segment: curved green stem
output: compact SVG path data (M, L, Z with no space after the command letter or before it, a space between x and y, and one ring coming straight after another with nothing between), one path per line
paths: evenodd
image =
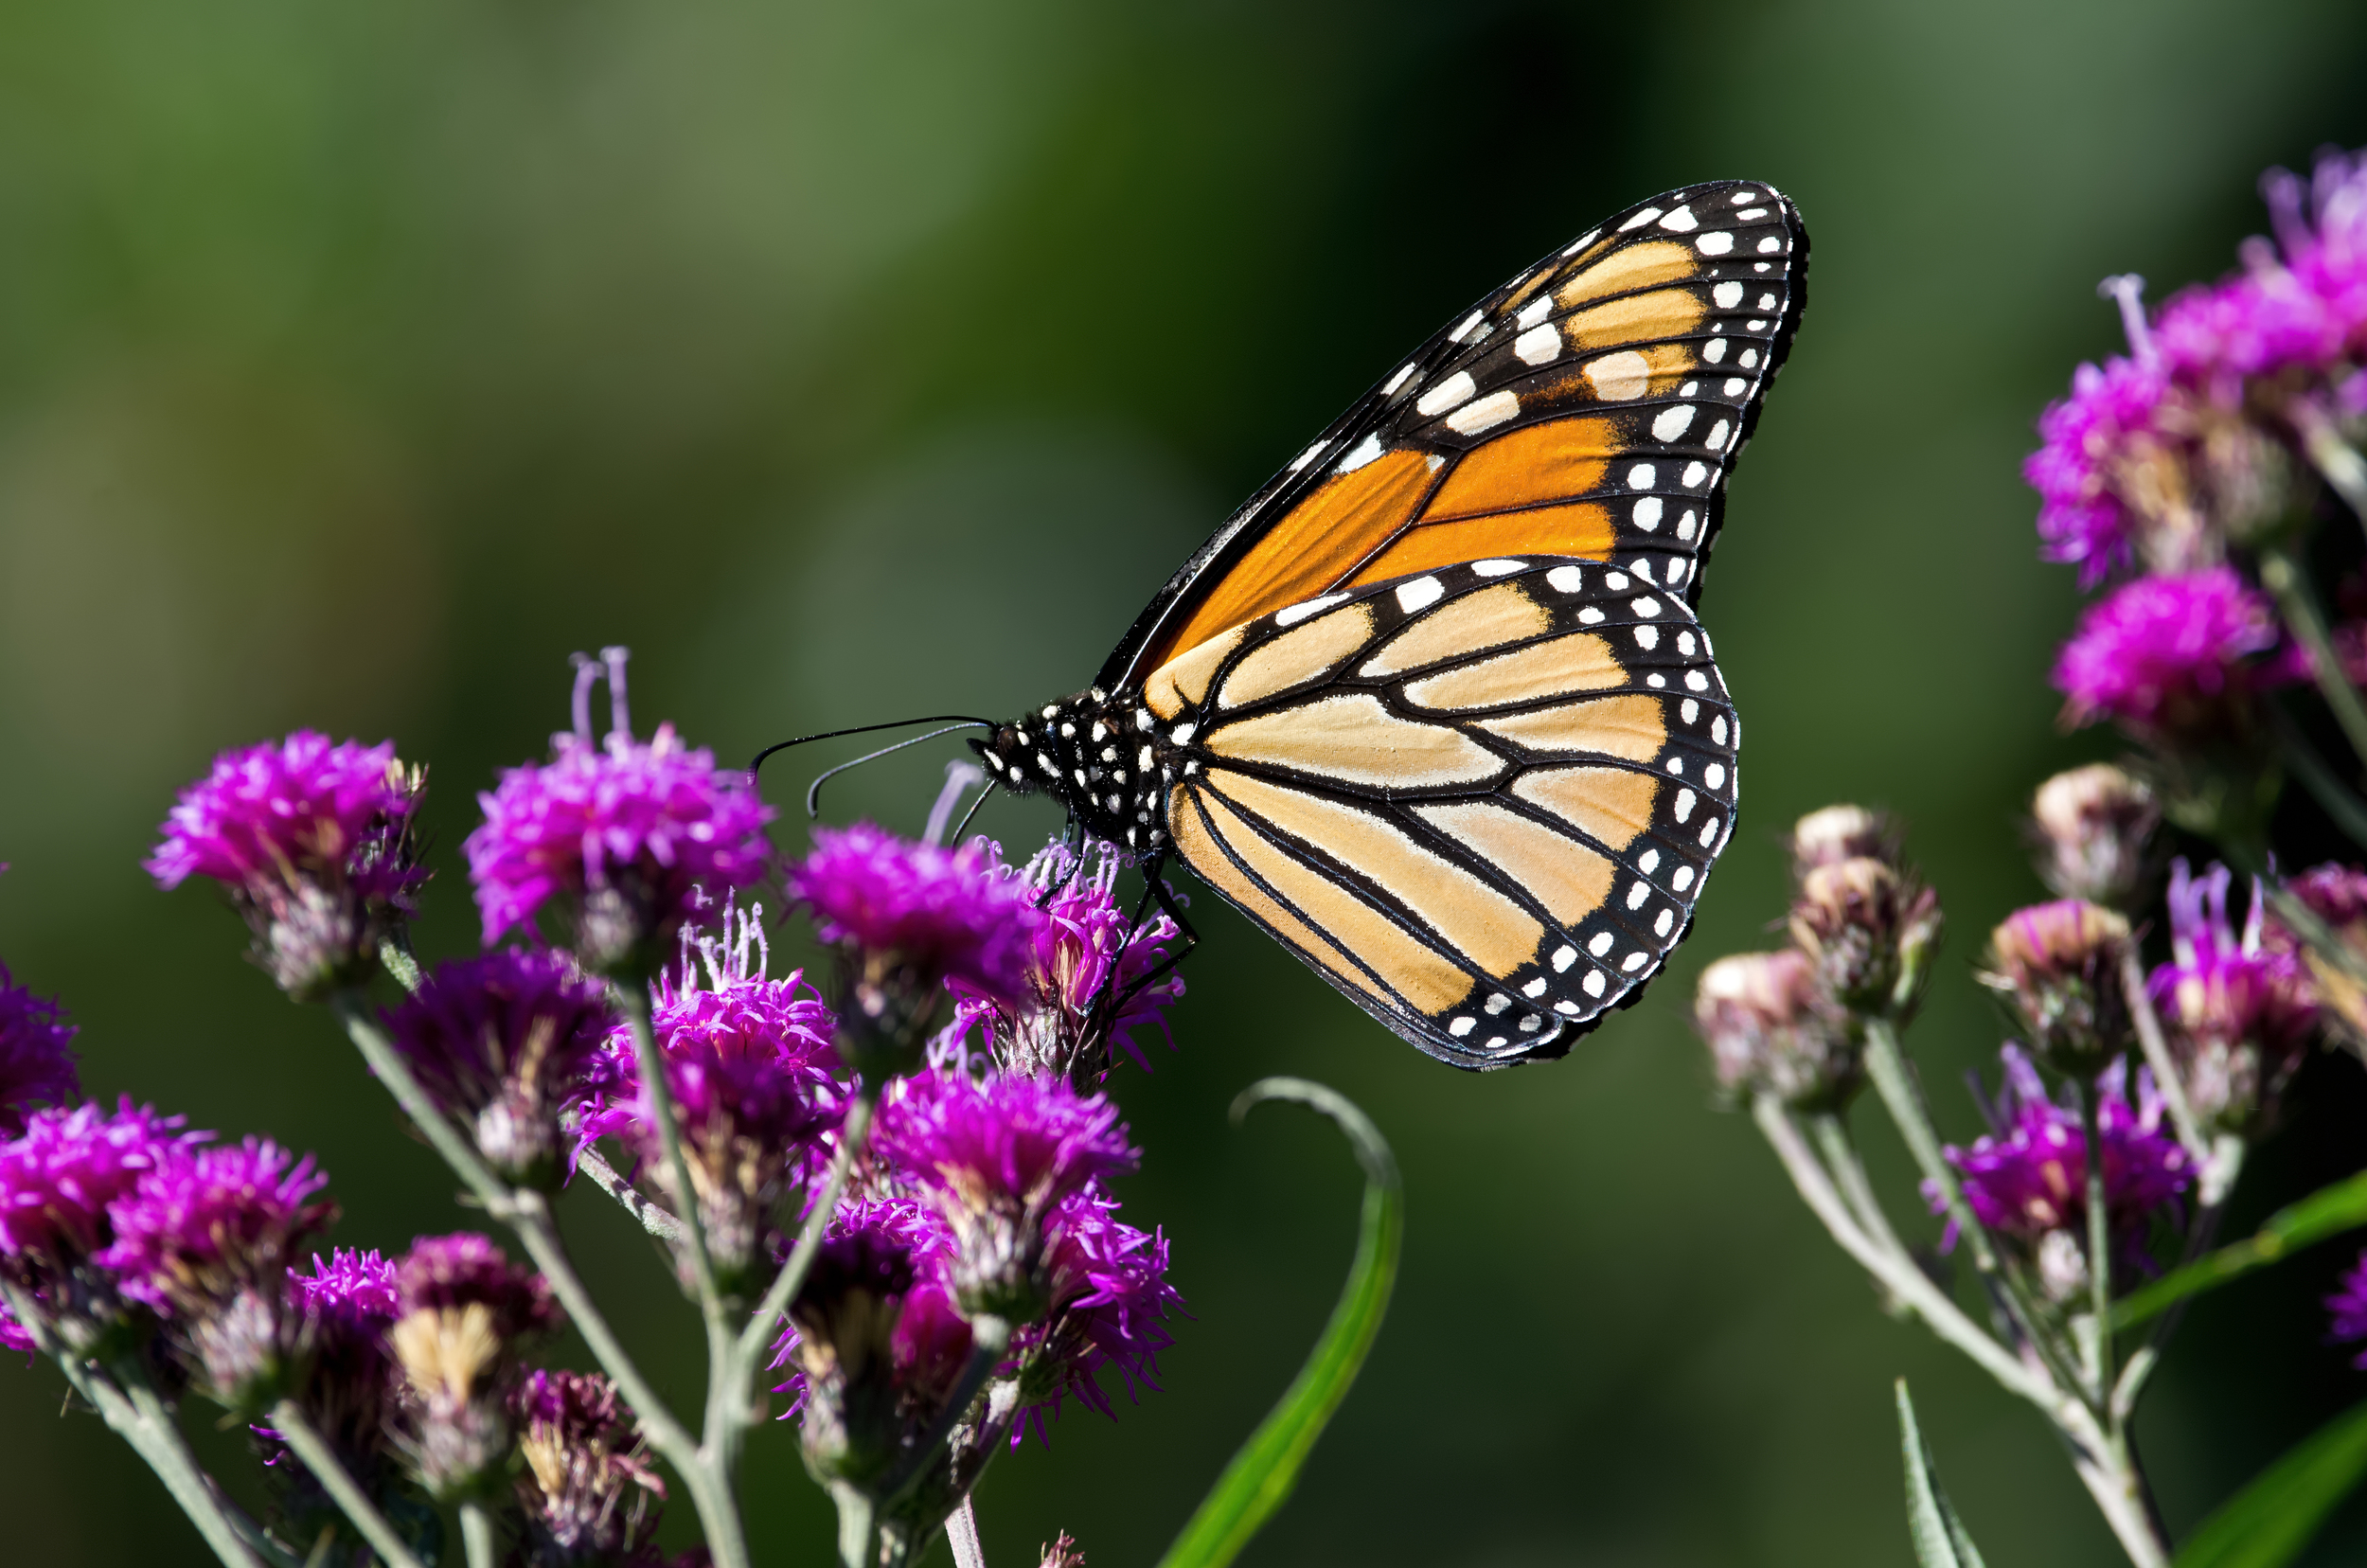
M698 1197L681 1138L678 1112L671 1096L664 1060L653 1031L649 992L645 984L628 979L614 988L633 1037L638 1072L650 1115L660 1133L661 1150L683 1212L677 1219L686 1234L688 1252L702 1312L711 1329L722 1321L722 1306L712 1259L698 1209Z
M2358 757L2367 762L2367 704L2341 664L2330 637L2325 621L2299 561L2285 544L2264 548L2259 559L2259 576L2276 600L2285 620L2309 655L2315 681Z
M300 1461L389 1568L423 1568L422 1562L386 1521L294 1402L284 1399L271 1409L270 1421Z

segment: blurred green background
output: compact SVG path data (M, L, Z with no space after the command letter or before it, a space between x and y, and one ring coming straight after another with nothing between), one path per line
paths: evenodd
M2057 736L2043 670L2076 602L2067 572L2038 563L2017 463L2074 361L2117 347L2097 277L2136 268L2163 288L2232 266L2262 167L2367 140L2367 13L2341 0L1624 5L706 3L26 0L0 8L0 955L81 1022L87 1084L320 1150L347 1211L338 1240L391 1248L466 1220L321 1013L292 1007L237 956L241 932L203 890L159 895L137 868L173 791L222 748L306 724L400 744L436 770L430 953L474 942L456 855L478 790L563 725L570 650L630 643L636 709L734 758L800 730L939 710L1007 711L1079 686L1175 561L1406 347L1602 212L1679 183L1727 174L1773 181L1800 201L1815 238L1812 309L1738 482L1704 607L1750 726L1748 815L1674 972L1562 1064L1479 1079L1420 1059L1208 899L1174 1055L1117 1086L1149 1156L1129 1213L1166 1225L1191 1308L1157 1393L997 1464L979 1499L989 1557L1008 1566L1066 1526L1103 1567L1151 1560L1312 1339L1352 1248L1353 1167L1327 1129L1283 1109L1229 1131L1223 1107L1259 1074L1306 1073L1359 1098L1396 1141L1411 1193L1405 1275L1383 1341L1254 1563L1678 1565L1906 1562L1888 1381L1912 1377L1947 1481L1991 1561L2025 1568L2113 1560L2113 1548L2038 1420L1877 1308L1740 1117L1715 1114L1682 1007L1707 956L1764 942L1784 898L1779 836L1796 812L1842 797L1901 811L1958 933L1916 1045L1954 1136L1975 1129L1955 1081L1998 1038L1967 971L1981 931L2038 890L2018 854L2014 812L2037 778L2109 742ZM2144 1433L2172 1526L2184 1529L2266 1459L2367 1386L2321 1338L2334 1250L2205 1303L2153 1397ZM89 1417L60 1417L56 1374L0 1366L0 1557L51 1567L204 1559L155 1483ZM568 1220L631 1336L685 1401L699 1378L686 1315L640 1239L588 1194ZM2299 1121L2251 1175L2235 1224L2358 1162L2358 1073L2326 1060ZM753 1450L748 1501L768 1561L825 1561L829 1525L782 1429ZM845 781L826 810L917 829L948 747ZM1054 826L1042 806L992 808L983 824L1021 851ZM2367 1522L2354 1510L2312 1559L2357 1561ZM196 1420L205 1449L243 1475L238 1442ZM1905 1213L1904 1163L1873 1140Z

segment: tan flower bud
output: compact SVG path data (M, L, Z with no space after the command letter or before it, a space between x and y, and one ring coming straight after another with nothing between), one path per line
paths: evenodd
M1887 821L1878 814L1857 805L1842 804L1826 807L1800 818L1793 830L1791 847L1795 879L1803 879L1818 867L1855 858L1870 858L1886 862L1895 857L1895 836Z
M1815 968L1804 953L1789 951L1728 955L1708 965L1698 981L1695 1026L1710 1048L1719 1088L1738 1098L1765 1091L1792 1104L1837 1108L1854 1094L1860 1080L1858 1056L1843 1028L1823 1009Z
M2049 887L2062 897L2119 907L2129 906L2149 879L2146 849L2162 815L2151 788L2114 764L2095 764L2061 773L2046 780L2034 794L2032 826L2038 872Z
M2130 1024L2120 971L2132 936L2127 920L2116 913L2086 900L2066 900L2018 910L1993 931L1985 968L1975 977L2009 1001L2023 1023L2031 1049L2063 1073L2091 1075L2127 1044Z

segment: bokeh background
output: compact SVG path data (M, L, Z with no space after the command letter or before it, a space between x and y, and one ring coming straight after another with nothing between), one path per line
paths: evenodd
M1408 346L1604 211L1679 183L1730 174L1773 181L1800 201L1816 241L1806 328L1739 476L1704 607L1750 727L1748 811L1688 948L1648 998L1557 1065L1483 1078L1452 1075L1398 1044L1209 898L1174 1053L1118 1087L1149 1156L1129 1209L1166 1225L1191 1308L1158 1392L998 1464L979 1500L989 1557L1017 1564L1063 1525L1104 1565L1150 1561L1310 1343L1351 1252L1356 1182L1329 1131L1286 1109L1229 1130L1224 1106L1259 1074L1302 1072L1348 1091L1396 1140L1411 1193L1404 1276L1376 1356L1253 1563L1654 1565L1905 1563L1889 1380L1912 1378L1947 1481L1991 1560L2032 1568L2112 1561L2114 1550L2039 1422L1876 1305L1794 1200L1745 1118L1717 1114L1682 1007L1707 956L1759 943L1784 899L1779 836L1798 811L1850 797L1900 811L1959 934L1914 1042L1954 1136L1976 1131L1956 1078L1994 1049L1998 1025L1967 975L1980 932L2036 889L2013 821L2034 781L2110 743L2057 734L2043 671L2076 603L2067 572L2037 563L2017 463L2073 362L2117 347L2096 278L2134 268L2163 288L2232 266L2262 167L2367 140L2367 12L2342 0L1634 5L1193 3L431 0L83 0L0 6L0 955L80 1021L88 1083L320 1150L347 1211L338 1240L390 1248L466 1220L321 1013L289 1006L237 954L242 934L205 891L157 894L137 867L172 792L223 746L313 724L431 761L441 865L421 942L433 953L474 941L456 854L478 790L563 725L570 650L630 643L635 709L734 757L800 730L924 711L1007 711L1079 686L1175 561ZM2144 1437L2176 1528L2362 1389L2315 1306L2343 1255L2327 1249L2202 1306L2150 1401ZM62 1415L55 1373L0 1366L0 1557L54 1567L204 1560L155 1484L93 1418ZM567 1219L633 1341L685 1401L699 1376L685 1312L640 1238L588 1194ZM2250 1175L2235 1225L2360 1162L2357 1065L2325 1060L2294 1126ZM830 1528L784 1428L756 1443L747 1491L766 1561L826 1561ZM917 829L950 746L844 781L825 810ZM983 825L1022 851L1054 826L1042 806L994 806ZM2311 1560L2357 1561L2367 1523L2352 1511ZM242 1475L238 1441L194 1418L201 1445ZM1871 1137L1905 1212L1904 1162Z

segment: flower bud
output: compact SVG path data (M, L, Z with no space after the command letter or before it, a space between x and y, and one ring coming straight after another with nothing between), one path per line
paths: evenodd
M1986 969L1976 974L1981 983L2007 999L2024 1023L2030 1046L2039 1058L2066 1074L2091 1074L2126 1044L2130 1025L2120 969L2131 943L2128 921L2111 911L2081 900L2066 900L2018 910L1993 930Z
M1793 940L1813 963L1825 992L1849 1011L1903 1016L1916 1001L1940 934L1941 920L1935 895L1881 860L1859 856L1816 866L1805 875L1789 920Z
M2367 992L2341 963L2340 954L2321 952L2297 937L2280 921L2271 918L2264 922L2263 944L2296 956L2306 969L2310 987L2323 1009L2323 1020L2334 1036L2355 1051L2367 1052ZM2290 879L2287 889L2321 918L2340 943L2355 959L2367 960L2367 871L2329 862Z
M2149 879L2147 845L2162 817L2151 788L2115 764L2095 764L2060 773L2044 782L2034 794L2031 825L2038 875L2058 896L2116 907L2129 907Z
M400 1441L424 1489L443 1503L484 1494L497 1478L511 1449L512 1435L507 1406L524 1345L555 1327L561 1315L546 1280L511 1263L495 1244L481 1235L464 1233L418 1239L396 1269L401 1314L388 1331L388 1342L409 1381L416 1404L410 1432Z
M1823 1010L1814 964L1799 951L1728 955L1712 963L1700 973L1695 1007L1695 1026L1710 1048L1719 1088L1736 1098L1766 1092L1794 1105L1837 1109L1853 1096L1860 1083L1860 1061L1843 1025Z
M1795 880L1804 880L1816 868L1852 859L1868 858L1890 863L1896 855L1895 834L1881 815L1857 805L1842 804L1820 809L1800 818L1794 829L1790 845Z

